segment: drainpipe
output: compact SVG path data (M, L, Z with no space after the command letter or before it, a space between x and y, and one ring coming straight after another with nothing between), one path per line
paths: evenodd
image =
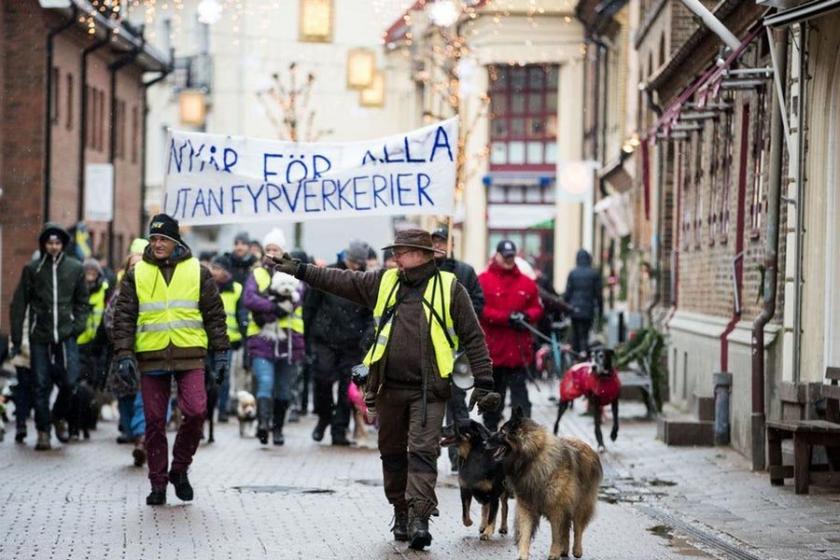
M141 138L141 154L140 158L141 172L141 183L140 188L141 200L139 216L140 220L140 230L137 235L142 236L142 232L147 220L145 209L146 193L146 155L147 151L146 146L147 131L146 124L148 110L147 97L148 88L164 80L173 71L174 54L174 50L170 50L170 66L160 72L160 75L148 81L142 83L143 91L142 99L141 122L142 131Z
M765 470L765 391L764 328L774 316L776 305L778 265L779 221L784 158L783 147L784 142L781 115L784 108L777 90L772 99L770 130L770 162L767 202L768 211L766 228L765 273L763 292L763 309L754 322L752 337L752 410L751 421L753 470ZM777 40L773 46L775 58L778 62L777 72L782 80L787 76L787 51L788 41L786 29L776 30Z
M87 125L87 93L86 89L87 71L87 59L88 55L109 43L111 39L112 32L109 28L103 38L84 48L81 53L79 86L80 94L79 129L79 151L78 164L77 191L78 195L77 222L82 222L84 218L85 176L86 145Z
M741 43L735 35L698 0L681 0L684 5L692 12L701 19L705 26L713 32L733 51L739 48Z
M124 67L133 62L142 51L145 39L141 37L141 45L116 61L109 66L110 76L110 124L109 147L109 162L113 167L114 192L112 198L112 218L108 225L107 231L108 239L108 260L111 268L114 268L115 259L114 250L114 223L116 215L116 194L117 176L115 162L116 154L117 132L117 124L116 120L118 107L117 98L117 72ZM122 115L125 123L126 115Z
M54 55L54 41L55 37L74 25L77 15L77 8L73 4L69 18L60 25L49 30L47 37L46 52L47 56L46 63L46 89L47 93L45 119L45 146L44 169L44 192L42 213L44 223L48 222L50 217L51 179L52 139L52 132L51 109L53 102L52 70Z

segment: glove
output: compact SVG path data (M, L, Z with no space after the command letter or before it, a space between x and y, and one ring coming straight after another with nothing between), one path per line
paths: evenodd
M519 311L515 311L510 314L509 319L509 325L514 328L518 330L524 330L525 327L520 323L527 321L525 314Z
M501 398L500 394L481 387L474 388L469 401L468 411L472 411L477 403L480 412L490 412L498 410L501 403Z
M228 369L228 357L227 352L215 352L213 358L214 370L213 368L214 381L219 387L224 382Z
M288 253L284 253L281 257L265 257L263 263L274 271L279 271L294 276L298 270L300 263L300 261L291 257Z
M129 385L136 385L137 381L138 367L136 360L133 356L129 356L118 359L117 375L124 384Z

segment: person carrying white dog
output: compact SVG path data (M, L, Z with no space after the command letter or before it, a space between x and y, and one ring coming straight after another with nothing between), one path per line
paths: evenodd
M261 444L267 444L270 428L274 445L284 445L283 427L292 396L291 381L296 378L295 371L304 358L303 324L301 304L303 287L300 281L285 273L272 273L267 267L259 266L251 272L246 282L242 301L251 314L247 334L247 348L251 361L257 404L257 436ZM267 255L282 255L286 247L286 238L281 230L275 228L268 233L263 241L263 247Z

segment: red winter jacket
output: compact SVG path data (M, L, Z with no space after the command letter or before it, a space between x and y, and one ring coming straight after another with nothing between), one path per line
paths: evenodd
M517 266L507 271L492 261L490 265L478 278L485 296L485 305L480 321L484 331L492 362L494 367L521 367L529 365L533 358L533 344L531 332L515 329L509 325L509 316L514 312L523 312L531 324L538 322L544 312L539 298L537 286L535 282L521 273Z

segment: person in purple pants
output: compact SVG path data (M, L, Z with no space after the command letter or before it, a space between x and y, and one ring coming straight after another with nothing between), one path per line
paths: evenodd
M117 376L131 380L141 371L140 384L146 423L145 439L151 492L147 498L147 505L165 505L167 483L171 482L179 499L186 501L193 500L193 490L186 474L198 446L207 408L207 394L204 381L204 362L209 348L213 350L214 378L218 384L224 379L228 365L227 358L229 346L225 310L215 282L209 270L201 266L180 238L178 222L164 213L152 218L149 234L150 243L143 255L143 260L125 274L116 305L113 328L114 350L118 363ZM173 461L168 474L168 447L165 430L166 415L173 375L178 385L178 404L183 417L173 448Z

